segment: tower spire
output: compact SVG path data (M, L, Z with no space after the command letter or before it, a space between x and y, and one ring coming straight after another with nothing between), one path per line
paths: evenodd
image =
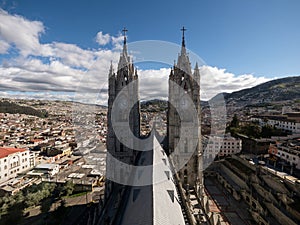
M109 72L109 77L113 75L113 68L112 59L111 62Z
M194 77L195 81L200 82L200 73L198 63L197 61L194 69Z
M186 30L188 30L183 26L181 30L182 32L182 46L185 47L185 35L184 35Z
M182 32L182 41L181 52L178 57L177 66L179 68L183 71L190 75L191 75L191 67L188 55L186 51L185 42L185 32L187 29L183 26L181 30Z
M129 64L130 60L130 59L127 52L127 45L126 32L128 32L128 30L124 27L122 31L123 33L124 39L123 46L123 50L120 56L120 58L118 66L118 70Z
M126 40L127 42L126 37L126 33L128 30L124 27L122 31L123 33L124 39L124 43L123 41L124 45L126 45Z

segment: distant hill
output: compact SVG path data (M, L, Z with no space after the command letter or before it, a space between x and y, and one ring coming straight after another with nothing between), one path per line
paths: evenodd
M161 109L165 109L165 111L168 107L168 102L167 100L153 99L154 100L143 101L139 104L141 104L141 108L143 109L147 109L147 107L152 106L157 106L161 108ZM202 101L201 99L201 103L200 101L201 106L207 105L208 104L207 101Z
M142 101L141 102L141 107L143 107L151 105L159 105L163 107L167 107L167 102L166 100L156 99L152 99L154 100Z
M244 106L250 105L265 104L283 101L291 101L300 100L300 76L295 77L290 77L273 80L256 86L251 88L245 89L231 93L221 93L217 95L209 101L215 101L219 99L223 96L227 104L230 104L243 107Z
M166 111L168 106L168 102L166 100L154 99L153 100L143 101L140 102L142 112L146 111L151 112L159 112Z
M48 116L48 113L45 111L35 110L37 109L31 108L33 107L19 105L15 103L7 101L0 101L0 113L8 113L15 114L19 113L20 114L24 114L31 115L43 118Z

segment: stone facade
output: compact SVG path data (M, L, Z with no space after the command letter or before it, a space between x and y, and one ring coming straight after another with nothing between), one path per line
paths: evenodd
M168 120L168 153L172 156L175 166L178 166L179 170L179 177L181 182L185 188L190 187L194 187L198 190L198 194L203 193L202 161L201 129L200 124L201 113L200 104L200 74L198 64L196 64L193 74L192 71L190 61L186 51L184 33L183 34L181 52L178 57L177 63L172 69L169 78L169 91L168 114L167 116ZM192 108L195 110L196 118L194 117Z
M140 137L140 112L138 75L136 70L128 54L127 49L126 36L124 36L124 47L119 60L117 73L115 73L111 63L108 80L109 80L109 91L107 120L108 122L107 149L108 150L106 176L110 180L118 180L126 183L125 179L129 177L131 172L127 165L134 165L136 160L137 152L133 146L135 145L132 135L136 137ZM108 194L112 188L113 184L113 183L108 180L106 188ZM129 144L125 146L124 139ZM120 132L118 138L116 131Z
M158 224L158 221L169 218L168 224L186 224L180 207L186 208L179 202L175 201L178 197L177 188L177 180L171 179L171 173L173 166L179 159L185 161L184 165L178 173L180 185L188 190L192 188L197 191L197 196L202 196L203 191L201 133L200 124L200 73L197 63L192 75L189 59L185 48L184 35L183 37L181 53L178 58L178 62L171 71L169 82L169 99L171 103L168 108L168 147L169 158L165 157L165 153L155 157L154 150L161 147L152 145L153 151L138 151L139 147L147 147L138 145L139 141L135 138L140 138L140 111L138 77L137 72L127 53L126 35L124 41L123 50L120 56L117 73L115 73L112 64L109 71L109 91L107 119L108 123L107 152L105 197L106 206L103 210L102 222L109 224L113 221L131 221L127 224L133 224L132 218L145 222L141 224ZM132 170L133 167L144 166L144 162L148 165L154 165L153 170L146 176L155 179L155 174L166 175L170 176L164 183L145 185L138 187L129 185L124 178L128 181L140 176L140 173ZM170 159L169 171L157 171L157 162L166 162ZM168 200L171 208L162 214L160 209L166 208L160 202L167 204ZM142 208L145 213L140 217L130 217ZM185 112L190 108L194 109L192 116ZM174 218L174 210L178 211L177 216L181 221ZM184 137L182 142L178 142L180 134ZM134 199L134 201L127 200Z

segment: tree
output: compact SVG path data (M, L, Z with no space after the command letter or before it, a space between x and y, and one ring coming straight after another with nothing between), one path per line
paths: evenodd
M49 198L44 199L41 203L41 209L42 213L48 213L50 209L52 204L52 200Z
M40 194L40 192L35 192L37 193L28 193L26 196L26 198L25 203L26 207L31 207L39 204L39 200L41 199Z
M8 216L6 221L5 224L18 224L18 223L21 219L23 216L24 205L20 202L19 202L10 206L8 210Z
M261 132L259 125L252 123L247 125L246 125L242 127L241 132L242 133L248 136L249 137L256 138L260 138Z
M237 118L237 114L234 114L234 115L231 122L230 123L226 128L226 133L230 132L233 137L235 134L240 132L239 121L238 116Z
M239 120L237 116L237 114L234 114L233 118L230 124L230 127L237 128L239 127Z
M70 180L66 182L64 186L63 191L65 196L68 196L72 194L74 190L74 183Z

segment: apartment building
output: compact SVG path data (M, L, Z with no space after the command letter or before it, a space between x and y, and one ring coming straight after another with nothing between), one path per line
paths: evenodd
M294 140L290 140L278 142L275 144L271 144L269 150L269 154L275 155L277 157L287 162L289 165L294 166L298 169L300 169L300 140L296 139Z
M2 183L12 178L15 178L18 174L28 170L33 167L34 167L35 163L35 161L34 154L31 154L29 150L20 148L2 147L0 147L0 183Z
M300 134L300 119L297 117L296 116L287 114L288 115L276 116L268 116L258 117L252 118L252 121L258 121L261 126L268 125L270 125L279 129L290 132L292 134Z
M223 136L225 137L215 136L209 137L205 151L207 152L205 154L207 158L215 158L217 155L221 157L239 153L242 149L242 141L229 135Z

